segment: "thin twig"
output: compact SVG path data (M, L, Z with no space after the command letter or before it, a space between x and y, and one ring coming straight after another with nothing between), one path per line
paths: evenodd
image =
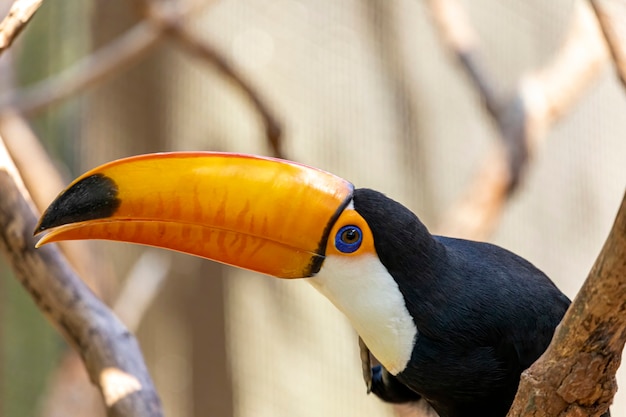
M165 281L171 269L172 259L171 253L150 249L146 249L137 260L131 269L128 275L113 307L115 312L130 330L134 332L138 329L140 324L147 309L152 303Z
M130 67L138 62L157 46L163 38L163 29L149 22L142 20L122 35L74 64L59 74L37 83L23 91L12 91L0 97L0 109L9 108L31 116L53 105L96 85L100 84ZM201 5L193 1L187 1L176 7L177 19L184 19L198 10Z
M510 164L526 160L513 155L523 148L514 144L523 143L524 152L531 156L554 123L570 109L598 76L604 64L608 62L608 50L593 14L585 2L578 2L565 41L553 60L546 66L523 77L513 95L503 106L497 105L501 119L497 124L501 136L508 139L493 145L485 161L463 195L443 217L438 233L479 240L486 239L495 227L505 204L519 182L516 176L521 172L522 166L511 169ZM435 19L442 37L456 41L447 43L453 50L459 56L474 55L473 59L460 59L464 65L478 65L476 36L467 25L459 22L467 21L463 14L463 9L453 0L429 0ZM477 89L482 96L495 96L491 87L485 87L488 77L480 76L481 81L476 83ZM441 4L455 4L455 13L440 13ZM469 72L483 74L483 70L472 68ZM463 28L460 35L449 35L459 32L459 27ZM462 36L468 37L469 41L462 42Z
M500 88L495 85L495 81L485 66L480 54L480 42L463 7L455 0L428 0L432 17L440 36L450 50L454 52L461 63L461 69L465 71L484 101L485 107L494 118L498 118L502 100Z
M495 77L490 73L480 51L480 42L470 22L465 10L457 0L430 0L431 15L441 37L458 60L461 68L465 72L476 89L489 115L495 123L498 129L499 136L507 153L501 155L508 159L507 190L512 191L517 185L528 157L528 145L524 137L523 120L511 120L511 116L522 111L510 97L505 94L501 86L497 85Z
M14 108L28 115L32 115L49 107L105 80L134 64L162 40L162 34L165 33L191 54L212 64L247 97L260 114L270 146L275 156L285 158L281 141L281 127L269 106L257 91L214 46L194 35L182 23L187 10L170 13L156 12L156 7L150 6L150 22L142 21L118 39L78 62L60 74L36 84L23 92L11 92L0 97L0 109L9 107ZM190 6L190 11L195 8Z
M244 94L257 110L263 121L267 139L275 156L281 158L285 157L282 147L280 124L269 105L248 79L227 60L223 54L218 51L216 47L205 40L199 38L186 27L176 13L164 13L152 2L146 2L145 13L152 22L159 27L174 41L188 53L214 66L218 71Z
M0 187L2 194L0 201L0 249L5 255L23 286L38 306L83 358L91 380L100 390L104 399L108 415L112 417L159 417L163 415L159 399L147 370L136 341L127 329L99 299L85 286L54 245L38 249L34 249L35 239L31 236L37 220L32 205L16 184L20 182L9 156L0 138Z
M622 0L590 0L590 3L595 13L608 45L619 77L625 88L626 85L626 3Z
M0 54L2 54L13 42L15 38L19 35L42 4L43 0L16 0L11 7L8 14L2 22L0 22Z
M0 98L0 108L13 108L27 115L32 115L45 109L78 93L105 81L136 63L157 45L161 39L161 34L155 26L146 22L140 22L117 39L109 43L97 51L80 60L72 66L55 76L46 79L20 92L13 91Z
M168 25L168 34L191 54L214 65L219 72L240 89L258 111L264 123L266 136L275 157L286 158L282 149L281 132L281 128L279 123L268 105L257 91L247 79L226 60L224 56L212 45L198 38L183 26L176 24Z

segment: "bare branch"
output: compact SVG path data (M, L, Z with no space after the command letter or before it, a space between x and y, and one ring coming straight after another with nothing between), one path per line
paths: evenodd
M503 147L494 145L483 162L478 171L472 179L470 184L464 191L461 197L445 212L442 220L435 231L439 234L474 240L484 240L489 237L499 222L508 196L509 178L509 172Z
M258 111L263 121L267 138L275 156L281 158L286 158L282 150L281 131L280 125L269 106L248 80L240 73L211 45L205 41L199 39L183 26L176 24L168 26L168 34L191 54L210 63L216 67L219 71L224 76L244 93Z
M620 0L589 0L595 12L607 42L617 69L618 75L623 85L626 87L626 25L623 24L626 20L626 3Z
M4 141L0 135L0 170L4 171L13 178L14 187L16 187L28 202L29 204L33 204L29 193L16 166L13 161L5 146Z
M13 108L27 115L32 115L68 98L77 93L104 81L123 71L139 61L159 43L161 34L155 26L145 22L140 22L117 39L111 42L97 51L82 59L69 68L57 75L46 79L30 87L25 91L17 92L13 91L0 98L0 108Z
M490 114L495 118L502 141L494 145L483 164L463 195L443 217L438 233L480 240L486 238L493 230L498 221L505 204L518 182L520 174L527 156L531 156L554 123L570 109L598 76L608 57L606 45L592 12L584 2L577 3L570 27L563 45L555 57L548 65L523 77L512 97L504 102L489 83L489 79L479 64L476 36L471 30L461 7L455 0L430 0L430 4L441 35L459 58L470 74L481 74L472 76L482 97L493 104L488 105ZM452 7L453 12L441 12L447 8Z
M113 308L115 312L125 324L133 332L137 330L146 310L151 304L158 293L169 273L171 268L172 258L170 252L158 252L153 249L146 249L133 266L117 299Z
M162 416L160 401L146 368L135 338L130 333L102 302L87 288L66 262L56 247L52 245L35 250L32 232L37 221L32 206L25 197L25 191L18 189L19 179L4 146L0 140L0 188L2 195L0 202L0 249L5 255L20 281L38 306L83 358L91 380L100 390L104 399L108 415L112 417L143 416Z
M13 91L0 97L0 109L9 108L19 111L27 115L33 115L86 89L94 86L107 80L132 66L138 62L157 46L163 38L163 28L143 20L115 40L87 56L59 74L35 84L24 91ZM178 19L182 19L199 9L200 5L198 1L188 1L177 8Z
M517 185L528 157L528 146L525 136L523 114L523 109L515 96L511 98L505 94L501 86L496 85L496 80L489 72L481 55L479 37L474 31L464 8L455 0L431 0L430 3L433 19L441 37L459 61L461 69L465 71L484 104L485 108L497 127L500 139L504 145L505 153L498 153L509 162L503 167L508 168L505 183L506 187L504 195L514 189Z
M192 34L182 23L186 14L198 6L191 2L182 10L156 11L157 6L151 6L146 8L150 21L142 21L120 38L81 60L57 76L45 80L18 94L14 91L0 97L0 108L14 108L28 115L32 115L81 91L104 81L137 62L161 40L164 32L186 50L193 55L212 64L248 98L259 113L265 126L266 136L275 156L284 158L281 141L281 127L269 106L257 91L214 46Z
M564 43L553 60L548 65L524 76L518 86L519 92L519 98L527 110L527 137L531 153L538 147L550 128L575 105L598 77L602 70L609 61L610 55L606 43L594 14L587 3L579 0L576 4L571 23Z
M26 121L18 113L6 111L0 114L0 132L5 144L29 191L37 208L42 212L57 195L59 190L66 185L58 171L48 156L45 150Z
M626 256L626 199L625 195L611 231L583 286L560 324L548 349L533 366L523 373L517 395L508 417L534 417L599 416L607 410L617 389L615 374L620 364L622 351L626 340Z
M480 56L478 36L475 32L463 7L455 0L429 0L431 15L441 38L460 61L461 66L477 89L483 100L487 109L493 117L497 118L503 97L499 97L500 91L494 84L494 79L488 72Z
M14 40L21 32L42 4L43 0L16 0L11 7L8 14L2 22L0 22L0 54L10 47Z
M165 13L158 7L147 1L145 12L148 18L188 53L212 65L247 97L256 109L262 118L269 143L275 156L284 158L281 141L281 127L271 108L251 83L215 47L205 40L199 38L184 26L182 20L174 13Z
M104 408L101 397L95 387L89 383L89 377L86 372L84 365L76 351L68 350L64 355L59 366L55 371L47 388L41 415L47 417L63 417L73 415L86 415L97 417L104 413ZM169 273L171 265L171 254L167 252L161 253L149 248L140 257L132 268L118 297L113 309L115 313L131 332L135 332L139 327L147 309L154 300Z
M27 122L17 113L10 111L0 112L0 136L4 138L6 147L39 211L43 211L56 196L59 190L63 189L66 184ZM113 293L116 281L113 277L113 273L109 264L95 256L92 250L93 244L88 242L81 243L69 242L71 244L63 244L59 245L64 254L92 291L105 300L110 300Z

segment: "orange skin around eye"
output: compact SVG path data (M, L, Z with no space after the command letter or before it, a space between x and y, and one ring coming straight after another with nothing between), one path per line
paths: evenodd
M326 252L326 256L334 255L347 256L357 256L365 254L369 254L376 255L373 236L371 231L365 220L353 209L346 209L339 217L332 229L329 235ZM338 250L335 244L335 239L337 234L342 227L351 225L356 226L361 230L362 236L361 246L353 252L347 253Z

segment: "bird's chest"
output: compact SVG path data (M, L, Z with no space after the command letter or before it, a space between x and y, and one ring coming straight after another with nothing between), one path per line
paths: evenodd
M517 380L495 356L492 347L482 347L466 348L435 342L421 334L415 346L411 359L404 370L396 376L399 380L424 397L438 412L441 417L469 417L479 415L483 417L501 417L505 415L517 387Z

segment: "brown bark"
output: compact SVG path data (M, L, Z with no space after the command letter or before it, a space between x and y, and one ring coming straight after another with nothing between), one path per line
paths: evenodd
M0 24L0 54L8 48L9 48L14 40L21 32L41 5L44 0L18 0L13 3L7 15Z
M25 198L14 179L14 169L7 163L8 159L3 146L0 151L4 165L0 166L0 251L4 253L15 274L39 308L80 354L86 366L91 380L101 391L109 416L162 416L160 402L144 363L136 340L123 325L99 299L94 295L74 272L54 245L35 250L35 240L32 235L37 220L31 205Z
M0 115L0 134L9 153L37 209L42 212L64 187L66 183L41 143L25 119L15 112L10 110L4 110ZM110 302L116 290L114 275L110 262L96 255L92 242L84 242L80 244L66 242L59 245L64 255L72 266L91 290L106 302Z
M587 279L557 330L551 344L547 350L533 366L523 373L517 396L507 417L558 417L599 416L607 410L617 389L615 374L620 363L626 337L626 197L625 196L610 234Z

